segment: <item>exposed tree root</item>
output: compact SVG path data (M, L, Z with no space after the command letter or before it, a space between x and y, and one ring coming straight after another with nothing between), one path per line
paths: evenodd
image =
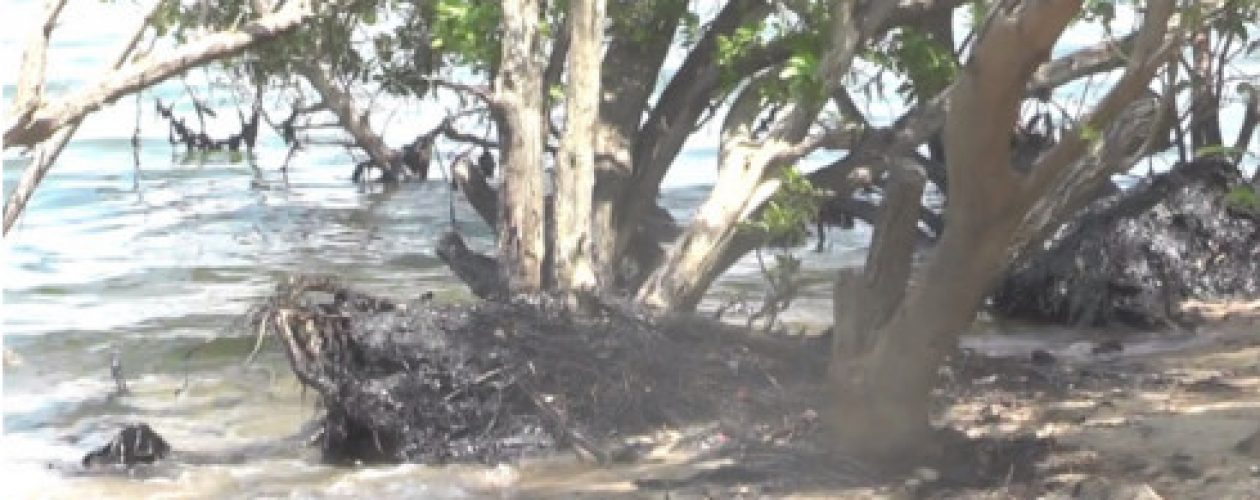
M1159 326L1184 321L1181 309L1183 301L1260 297L1260 218L1232 209L1227 199L1231 190L1245 182L1231 164L1205 161L1177 166L1173 171L1092 204L1059 231L1049 249L1017 265L992 297L995 308L1004 315L1065 323L1103 325L1119 323L1143 327Z
M275 297L252 314L255 326L280 338L299 381L319 393L325 413L320 440L326 460L333 462L389 462L502 461L532 452L562 447L572 448L593 461L606 462L616 453L616 437L757 410L783 418L791 396L779 381L821 380L824 349L807 349L796 341L751 339L717 324L690 320L649 321L616 307L604 307L600 317L576 319L551 301L484 302L469 306L435 306L423 300L400 305L354 291L326 278L299 277L281 285Z

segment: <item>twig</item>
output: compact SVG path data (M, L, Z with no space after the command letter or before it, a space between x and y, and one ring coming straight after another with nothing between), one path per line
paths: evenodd
M539 411L541 415L551 423L555 437L564 444L572 445L583 459L594 459L599 465L605 465L609 463L609 456L607 452L595 444L580 431L567 425L567 420L562 414L546 401L527 378L523 377L515 384L530 400Z

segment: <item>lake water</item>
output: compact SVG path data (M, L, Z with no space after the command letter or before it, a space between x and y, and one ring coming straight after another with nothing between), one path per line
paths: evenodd
M440 181L406 184L394 191L354 186L349 180L352 162L340 148L313 147L293 159L287 173L279 171L287 150L270 134L245 162L222 155L189 158L166 143L166 128L152 113L152 99L177 100L185 88L175 80L144 94L140 102L141 144L138 169L129 142L136 123L136 101L131 97L89 119L46 179L3 246L3 343L20 361L3 369L3 440L0 444L0 480L5 498L192 497L463 497L514 494L533 477L567 469L535 464L520 467L400 467L330 468L293 438L314 415L312 394L303 394L272 342L252 366L242 364L255 342L238 318L288 273L328 272L370 292L405 300L431 290L442 300L459 301L470 297L431 252L435 238L450 228L448 209L453 202L461 229L482 249L490 248L490 233L473 212ZM79 2L69 9L51 50L50 88L56 91L79 86L99 75L138 8L126 3ZM67 473L84 453L106 441L123 423L147 421L177 448L211 458L161 466L137 477ZM860 224L854 231L832 231L827 253L799 252L813 284L790 312L793 324L818 326L829 322L828 280L835 268L859 263L869 230ZM714 176L713 130L690 144L668 179L662 202L681 219L703 199ZM0 37L1 68L16 68L28 22L38 16L40 1L5 1L7 28ZM705 306L741 295L758 300L762 286L751 257L718 283ZM389 129L393 145L433 123L422 107L403 110L421 117ZM111 397L110 361L117 353L134 393L124 397ZM7 196L28 160L6 151L3 167L4 192ZM233 114L230 94L206 95ZM190 72L192 88L204 90L205 72ZM4 101L11 99L13 82L5 82ZM180 104L183 115L191 116L187 100Z
M130 98L89 118L41 186L12 232L3 241L3 346L19 359L3 372L3 434L0 461L4 497L330 497L389 496L462 497L513 492L523 472L514 468L411 466L347 469L322 466L313 450L293 439L314 414L312 394L303 394L273 342L252 366L242 364L255 339L239 322L240 316L289 272L332 273L365 290L404 300L432 290L443 300L466 300L469 296L432 253L434 239L450 227L448 209L453 197L445 182L411 183L391 192L350 183L351 160L339 148L313 147L294 158L286 174L280 171L287 149L270 133L246 161L221 155L188 157L166 143L166 128L152 113L152 99L176 100L184 88L175 80L146 93L141 100L141 145L137 169L129 139L136 124L136 99ZM130 22L100 23L101 18L126 20L129 5L72 4L51 51L50 89L74 88L94 78ZM211 456L209 464L173 464L145 472L144 477L68 473L84 453L108 440L123 423L146 421L178 449ZM681 218L702 200L714 171L712 150L701 146L686 151L662 201ZM858 258L866 229L833 233L833 252L804 255L812 269L832 269ZM743 293L756 300L761 290L754 262L748 259L718 286L717 298ZM827 323L826 285L799 301L794 320L816 324ZM456 194L454 200L460 227L482 250L490 247L489 231ZM7 151L2 170L6 198L29 160ZM15 68L26 26L4 33L4 68ZM133 394L114 398L109 366L117 353ZM40 2L10 2L5 14L34 19ZM10 100L14 87L6 83L4 101ZM226 105L231 100L219 93L215 101ZM199 72L189 79L200 90Z

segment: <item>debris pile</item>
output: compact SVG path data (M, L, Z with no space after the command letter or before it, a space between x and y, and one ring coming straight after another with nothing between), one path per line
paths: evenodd
M1260 216L1234 207L1230 195L1246 183L1235 168L1222 162L1204 160L1186 164L1091 204L1057 232L1047 249L1017 264L992 295L993 308L1001 315L1042 321L1097 326L1120 324L1144 328L1182 323L1192 319L1182 314L1181 305L1188 300L1210 300L1260 297Z

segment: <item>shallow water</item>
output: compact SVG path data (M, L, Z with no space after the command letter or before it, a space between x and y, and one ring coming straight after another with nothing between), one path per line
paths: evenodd
M286 152L275 137L266 137L252 157L240 162L225 155L189 158L172 150L150 109L154 95L172 102L183 88L172 82L144 95L139 169L133 162L130 140L136 117L133 98L90 118L38 191L12 233L4 239L3 286L3 345L21 360L3 369L3 440L0 444L0 472L4 498L53 497L410 497L457 498L516 494L523 475L572 473L572 467L327 467L294 437L314 414L312 396L301 391L272 342L252 366L242 364L255 342L238 318L288 273L313 271L338 275L363 290L405 300L431 290L443 301L469 298L430 250L435 237L449 228L450 191L442 181L405 185L394 191L358 188L349 182L350 160L338 149L313 147L295 159L287 173L278 170ZM53 45L50 89L71 88L93 77L124 26L95 22L107 7L91 2L75 6ZM129 476L73 473L73 464L88 450L103 443L125 422L146 421L179 451L179 460ZM860 225L855 231L831 231L827 253L802 252L811 285L786 317L797 325L829 324L828 271L858 263L870 228ZM713 175L713 149L700 143L684 153L662 201L680 218L703 199ZM716 287L705 307L741 296L755 303L762 293L755 258L740 262ZM456 218L475 246L489 247L489 231L462 202L456 199ZM114 352L120 357L133 394L113 398L109 367ZM1031 329L1022 337L999 335L981 343L994 349L1025 350L1039 332ZM6 152L2 171L6 197L27 161ZM5 6L10 14L30 17L40 3L22 0ZM20 30L0 36L5 54L14 55ZM16 68L14 56L0 62Z
M4 239L3 286L3 346L19 360L3 369L3 435L0 445L0 472L4 498L258 497L458 497L513 494L522 473L514 468L400 466L348 469L322 466L314 451L294 438L314 414L312 395L303 393L272 342L251 367L242 363L255 344L253 334L240 326L239 317L289 272L334 273L363 290L403 300L433 290L442 301L469 298L430 250L436 236L449 229L450 190L439 180L387 191L357 187L348 181L351 161L340 149L312 147L294 159L287 173L280 170L286 151L275 136L266 136L252 157L184 155L166 143L166 130L151 111L153 97L174 102L184 87L170 81L142 97L140 162L137 169L130 144L137 103L130 98L89 118L37 192L11 234ZM72 88L94 77L126 26L98 21L127 5L87 3L72 9L56 34L50 57L50 89ZM123 423L146 421L177 449L177 460L134 475L82 474L73 467L84 453L104 443ZM683 154L682 177L671 177L664 202L681 217L707 194L702 185L712 178L712 150L700 145ZM806 256L811 265L834 268L855 256L864 231L833 234L833 253ZM748 260L718 287L726 294L757 297L756 261ZM474 246L489 247L489 231L458 198L455 215ZM2 169L6 197L28 160L7 151ZM114 397L109 365L117 352L133 393ZM28 17L39 10L39 2L12 2L7 13ZM6 54L17 54L18 29L0 36ZM218 100L229 110L232 102L220 94ZM194 71L189 81L204 92ZM819 293L800 302L822 302ZM186 99L181 112L192 116Z

